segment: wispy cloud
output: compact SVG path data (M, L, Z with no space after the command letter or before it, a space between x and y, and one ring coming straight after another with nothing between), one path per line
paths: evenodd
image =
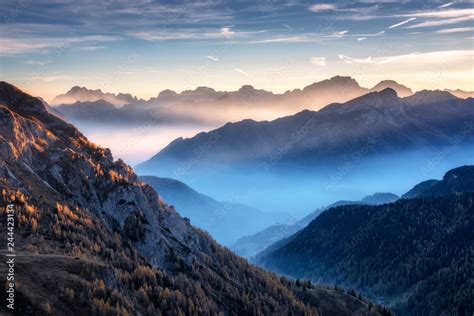
M273 38L258 40L256 40L245 42L245 44L251 44L270 43L289 43L304 42L309 40L309 39L303 36L295 36L291 37L285 37Z
M67 75L56 74L53 74L49 75L40 75L34 76L33 80L34 79L40 81L46 82L50 82L61 81L70 80L74 79L74 77Z
M378 65L390 63L399 60L419 54L418 52L414 52L414 53L399 55L391 56L379 57L373 58L370 56L366 58L355 58L343 55L338 55L339 59L349 64L374 64Z
M406 54L378 57L356 58L343 55L338 55L339 59L349 64L363 64L382 65L395 62L400 63L414 65L424 65L431 64L435 65L444 64L451 60L456 60L459 62L468 62L474 58L474 52L469 50L453 50L449 51L417 52Z
M342 37L349 32L348 30L344 30L342 31L334 32L331 34L326 36L326 37L335 38L340 38Z
M239 73L246 76L249 76L249 74L243 70L239 68L235 68L234 70Z
M474 15L469 15L467 16L463 16L455 18L439 19L435 20L431 20L411 25L406 28L413 28L430 27L448 25L460 23L468 21L472 21L474 19Z
M207 58L211 60L216 62L220 60L218 58L211 55L208 55Z
M73 44L84 44L91 43L116 41L121 38L114 36L98 35L80 36L58 37L44 37L20 34L12 34L11 37L3 36L5 37L0 37L0 54L6 55L9 54L15 54L28 53L36 51L40 51L50 49L67 49Z
M416 19L417 18L413 17L408 19L393 25L389 26L389 29L391 29L401 26L410 22Z
M315 12L320 12L325 11L334 10L337 8L335 4L331 4L328 3L324 4L319 4L311 5L309 8L310 11Z
M424 11L414 12L402 15L398 15L400 16L411 17L424 17L445 18L449 18L465 16L472 15L474 14L474 9L468 8L470 9L454 9L435 11Z
M445 8L450 6L454 4L456 2L452 1L454 2L451 2L438 6L438 8Z
M367 39L367 37L361 37L357 38L357 40L358 42L363 41Z
M472 27L464 27L462 28L454 28L438 30L435 33L447 34L452 33L471 32L473 32L474 30L474 28Z
M323 67L326 66L326 57L313 57L310 59L310 63L315 65Z
M224 36L229 37L235 34L235 32L230 29L232 28L228 27L225 27L221 28L219 33Z

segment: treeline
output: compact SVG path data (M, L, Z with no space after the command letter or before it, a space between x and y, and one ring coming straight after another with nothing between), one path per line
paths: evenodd
M408 302L397 307L399 311L410 311L415 315L440 315L444 314L472 315L474 308L474 283L473 279L474 263L474 193L457 194L435 197L417 198L379 206L354 205L337 207L324 212L307 227L301 231L285 245L260 260L263 265L276 271L321 282L356 288L373 297L400 297L406 293L409 297Z

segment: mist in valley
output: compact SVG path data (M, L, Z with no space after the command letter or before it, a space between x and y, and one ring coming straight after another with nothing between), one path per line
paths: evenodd
M309 167L276 163L269 169L263 164L232 168L211 168L201 169L191 163L182 168L167 170L146 170L138 169L139 173L175 178L184 182L199 191L220 200L236 202L251 205L265 212L287 213L297 219L319 208L341 200L359 200L366 196L379 192L390 192L400 196L422 181L429 179L440 179L448 169L474 162L474 145L454 145L436 149L425 148L371 157L360 157L333 164L323 164Z

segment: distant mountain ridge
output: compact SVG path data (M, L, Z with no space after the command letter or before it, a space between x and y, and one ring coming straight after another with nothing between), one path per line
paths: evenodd
M229 247L233 250L233 251L242 256L249 258L259 253L274 244L292 235L305 227L322 212L327 209L343 205L376 205L393 202L400 198L396 195L391 193L376 193L366 197L359 201L347 201L341 200L315 211L293 224L281 224L273 225L255 234L242 237Z
M331 104L316 112L306 110L290 116L271 121L258 122L251 120L245 120L235 123L230 123L207 133L201 133L192 138L175 140L149 160L137 166L139 172L153 172L165 166L172 168L190 158L197 149L204 144L212 144L212 151L203 152L194 162L197 169L212 165L231 165L252 163L271 164L274 156L289 143L291 147L278 155L278 162L307 162L328 159L337 160L343 157L345 153L355 152L370 139L378 140L371 152L387 152L412 148L421 145L438 146L443 143L448 144L447 140L450 136L461 133L463 129L470 128L465 125L474 120L474 99L460 99L446 92L436 91L422 91L405 98L399 98L393 89L386 89L380 92L372 92L342 104ZM293 136L302 130L304 131L301 137Z
M139 118L142 110L149 110L157 116L168 117L173 117L178 121L193 121L212 122L216 125L248 118L258 120L273 119L283 116L293 114L304 109L317 110L326 105L336 102L344 102L371 92L382 90L389 87L397 91L401 97L411 94L411 90L392 80L383 81L372 88L363 88L353 78L340 76L335 77L308 85L302 89L297 89L278 94L248 85L244 85L236 91L218 91L208 87L198 87L194 90L186 90L179 93L168 89L160 92L157 96L145 101L127 94L117 94L105 93L100 90L92 90L75 86L68 92L53 99L52 104L57 106L63 104L63 108L69 119L78 119L95 121L100 120L104 122L114 121L114 115L107 115L103 112L94 120L95 116L88 113L91 109L80 105L83 103L93 102L104 100L118 107L131 104L127 113ZM64 104L70 105L78 109L67 109ZM214 112L212 118L205 114L210 112ZM155 124L159 124L163 121L156 121Z
M253 233L262 229L270 223L276 222L280 216L277 214L269 214L252 207L238 203L217 201L210 197L197 192L185 184L174 179L164 178L160 178L152 176L140 176L140 179L154 188L164 200L173 205L181 216L186 217L191 219L191 224L207 231L219 242L225 245L232 243L241 236Z
M120 93L116 94L110 93L103 93L100 89L94 90L89 89L85 87L73 86L69 91L64 94L59 95L54 98L50 103L54 105L67 104L72 104L78 102L93 102L97 101L102 100L106 101L116 106L122 106L126 104L131 104L138 103L143 101L129 94Z

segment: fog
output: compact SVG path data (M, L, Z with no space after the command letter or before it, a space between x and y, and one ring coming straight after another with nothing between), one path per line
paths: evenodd
M467 164L474 164L474 145L446 147L439 149L420 149L373 157L358 161L350 161L332 164L326 163L312 167L305 167L293 165L276 165L270 170L263 169L259 164L231 169L199 169L195 166L191 166L186 172L178 173L167 170L158 172L151 170L140 170L140 172L162 176L175 177L201 192L220 200L231 200L253 206L267 212L283 212L292 214L296 217L301 217L322 206L327 205L339 200L358 200L377 192L389 192L401 195L405 193L418 183L430 179L441 179L445 172L453 168Z
M112 152L115 161L120 158L130 165L134 165L150 158L175 139L179 137L191 137L200 132L210 130L214 127L204 124L200 125L196 124L164 125L134 125L102 124L80 121L73 121L69 120L69 122L75 125L90 141L103 147L109 148Z

